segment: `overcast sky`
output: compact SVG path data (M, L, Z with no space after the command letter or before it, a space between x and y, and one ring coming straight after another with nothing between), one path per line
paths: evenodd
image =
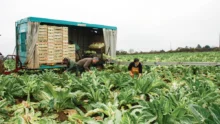
M1 17L0 22L0 45L0 51L4 54L12 54L15 47L15 21L30 16L42 17L56 19L75 21L116 26L118 27L117 50L128 50L132 48L137 51L141 51L160 50L160 49L169 50L171 42L172 49L176 49L178 47L186 47L184 46L194 47L198 44L204 45L208 44L211 46L218 46L220 27L220 0L1 0L0 7L0 13Z

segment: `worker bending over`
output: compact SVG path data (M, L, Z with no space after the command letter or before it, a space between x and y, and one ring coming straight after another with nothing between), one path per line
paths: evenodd
M0 51L0 60L2 60L3 62L4 58L4 57Z
M99 60L99 58L98 57L95 57L91 58L86 58L82 59L77 62L76 63L71 60L67 58L64 58L63 63L67 65L67 69L63 72L72 71L76 71L76 74L77 76L83 72L87 71L91 73L92 73L89 68L91 68L89 67L93 64L96 64Z
M139 61L139 59L135 58L133 62L130 63L128 67L129 73L132 78L134 78L134 75L137 74L138 76L138 80L142 75L142 65Z

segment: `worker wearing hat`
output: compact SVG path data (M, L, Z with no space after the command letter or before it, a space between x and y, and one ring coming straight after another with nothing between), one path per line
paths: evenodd
M138 58L135 58L133 62L130 63L128 67L129 73L132 78L134 78L134 75L137 74L139 79L142 75L142 64L140 63Z
M86 58L82 59L77 62L76 63L71 60L67 58L64 58L63 63L67 65L67 70L66 68L65 72L70 71L74 71L75 69L77 76L80 71L80 74L83 72L87 71L91 73L92 73L89 68L91 68L89 67L93 64L96 64L99 60L99 58L98 57L94 57L92 58Z

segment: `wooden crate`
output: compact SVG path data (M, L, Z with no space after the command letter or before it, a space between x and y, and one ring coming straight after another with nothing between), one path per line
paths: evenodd
M54 40L54 36L48 36L48 40Z
M39 29L46 28L50 26L44 25L39 25Z
M40 25L38 29L38 32L47 32L47 25Z
M63 57L57 57L53 59L56 60L62 61L63 59Z
M54 30L63 30L63 28L62 27L54 26Z
M63 58L69 58L69 56L63 56Z
M38 35L38 39L47 39L49 37L46 35Z
M58 39L62 41L63 39L62 35L54 35L54 39Z
M54 51L55 46L54 45L50 45L49 47L48 45L48 51Z
M47 40L47 37L43 38L38 38L38 42L47 42L48 38Z
M48 40L48 45L54 45L54 40L53 42L49 42Z
M38 32L47 32L48 31L47 28L40 28L39 27Z
M47 43L43 42L40 42L36 43L37 47L47 47Z
M47 49L48 47L48 45L46 44L47 45L42 45L38 46L37 44L37 48L43 49ZM46 42L38 42L40 43L48 43Z
M50 66L57 64L53 61L46 61L48 62L44 64L48 65L52 65Z
M68 47L62 46L63 47L63 51L67 51L68 53Z
M63 40L63 43L68 43L68 40Z
M63 41L67 41L68 43L68 37L63 37L63 39L62 37Z
M61 32L54 32L54 35L57 36L63 36L63 33Z
M47 58L47 62L49 63L53 63L54 62L54 58Z
M70 51L75 50L75 47L70 48L69 46L68 49Z
M59 41L54 42L55 45L61 45L61 47L63 43Z
M55 51L54 53L54 50L49 50L47 51L48 55L54 55Z
M47 29L50 30L48 29L53 29L53 31L56 26L48 26Z
M48 32L54 32L54 27L52 26L48 26Z
M75 53L75 50L70 50L67 52L71 53Z
M56 54L57 53L62 53L62 49L63 49L61 45L61 47L57 46L54 48Z
M68 27L63 27L63 30L68 31Z
M38 35L47 35L48 34L47 30L39 30L38 33Z
M47 58L39 57L39 61L47 61Z
M73 44L69 44L68 47L71 48L75 48L75 45Z
M48 40L48 45L54 45L54 40L53 42L49 42Z
M69 49L68 44L63 44L63 48L68 49L68 47Z
M54 55L54 59L59 59L63 57L62 54L58 54L60 55Z
M48 53L46 52L42 53L38 53L38 56L41 57L47 57Z
M68 49L64 49L62 50L63 54L68 54L69 52L69 50Z
M42 48L44 47L40 48L36 48L38 49L38 52L45 51L47 51L48 48Z
M68 38L68 34L62 34L63 38Z
M39 64L46 64L48 62L46 61L39 61Z
M38 50L38 54L48 54L48 50Z
M55 42L62 42L62 39L54 39Z
M54 37L54 32L48 32L48 37Z
M68 36L68 32L63 31L62 33L64 37L67 36Z
M58 41L54 41L57 42L53 45L58 46L59 46L63 47L62 42Z
M53 59L56 61L62 61L63 59L63 57L57 57Z
M38 46L37 44L37 50L38 48L43 49L47 49L48 47L48 45L46 44L47 45L42 45ZM48 43L46 42L38 42L40 43Z
M62 57L63 53L62 55L62 52L55 51L54 56L55 57Z
M69 43L63 43L63 45L67 45L68 47Z

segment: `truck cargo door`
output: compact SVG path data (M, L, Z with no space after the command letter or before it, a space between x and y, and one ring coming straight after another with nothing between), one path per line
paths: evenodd
M27 23L25 23L17 25L17 30L16 35L18 35L17 38L18 38L17 41L18 44L17 49L19 57L21 61L21 62L23 66L26 60L27 55L26 46L26 41L27 35L26 37L27 33Z

